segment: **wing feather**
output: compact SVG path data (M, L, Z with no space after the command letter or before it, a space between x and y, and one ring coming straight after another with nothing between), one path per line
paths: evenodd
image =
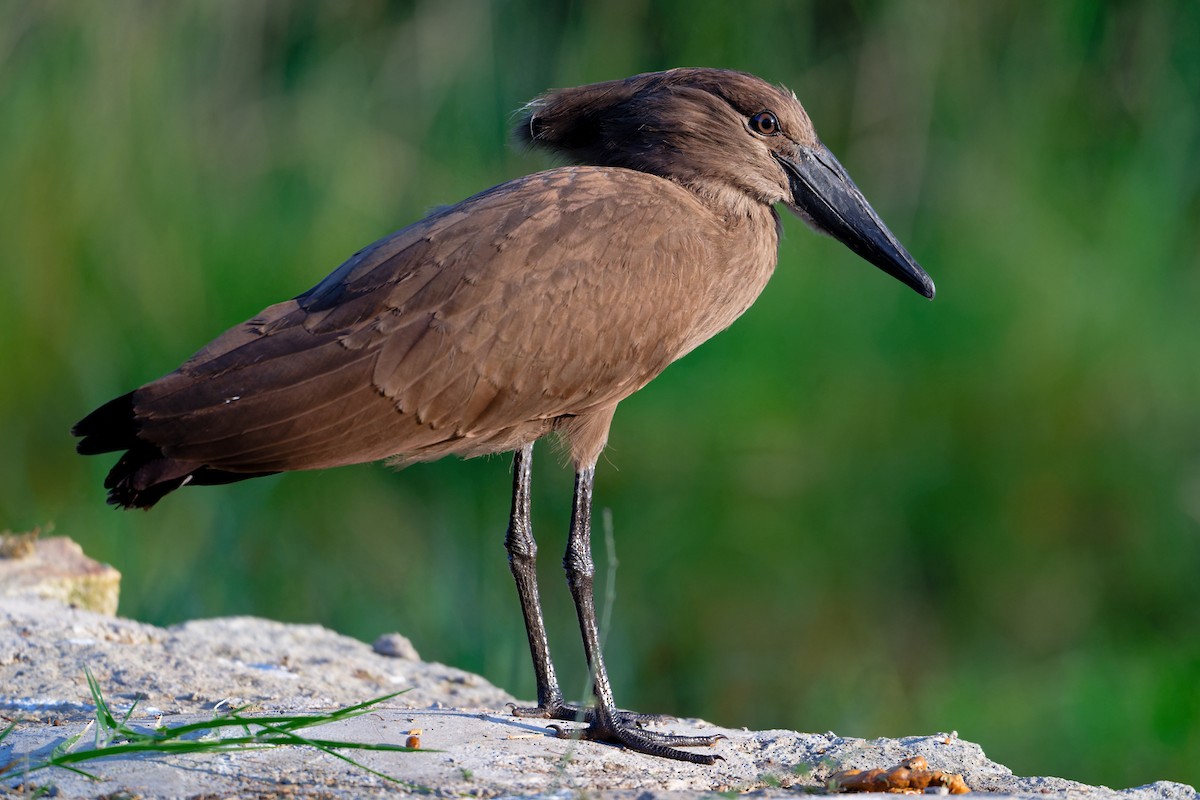
M230 472L260 472L318 467L396 456L402 462L511 447L523 437L545 433L555 419L606 408L636 390L697 343L697 322L714 329L700 334L704 339L729 323L706 310L707 297L719 289L709 273L722 262L723 222L687 191L663 179L629 170L574 167L540 173L505 184L433 215L361 251L307 293L271 308L213 341L175 372L135 392L134 407L140 436L171 457Z

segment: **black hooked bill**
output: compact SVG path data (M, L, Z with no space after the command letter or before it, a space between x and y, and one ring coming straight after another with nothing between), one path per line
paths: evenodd
M793 198L792 208L819 230L839 240L858 255L928 298L934 298L935 288L932 280L898 241L872 208L836 157L822 144L815 147L800 147L792 158L775 154L788 176Z

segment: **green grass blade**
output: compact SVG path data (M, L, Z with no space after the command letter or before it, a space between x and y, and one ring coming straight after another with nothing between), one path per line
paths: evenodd
M263 726L269 731L276 733L290 740L290 744L298 744L312 747L333 757L341 760L369 773L393 783L426 793L432 790L395 777L369 767L341 753L317 740L311 740L288 731L274 729L270 726ZM344 747L345 743L333 743L337 747ZM369 746L364 746L357 749L376 749Z
M95 744L97 748L104 747L113 740L120 726L111 711L104 697L97 681L89 668L85 666L84 670L89 690L95 706L94 716L96 721Z
M298 730L350 719L367 713L379 704L408 691L403 690L326 713L253 717L243 715L244 706L206 720L170 727L163 726L146 731L134 729L129 723L137 704L136 700L118 722L90 668L85 667L84 672L95 707L94 718L87 726L96 725L95 746L87 750L72 750L88 729L66 738L56 746L46 760L29 766L26 771L32 772L53 767L61 768L94 780L100 778L74 765L106 758L130 755L179 755L257 750L285 746L306 746L319 750L375 776L425 794L432 790L373 769L339 752L344 749L393 752L416 752L417 748L381 743L347 742L307 738L297 734ZM219 732L227 728L241 729L242 736L220 737ZM0 733L0 741L7 737L14 727L14 723ZM184 738L198 734L198 738Z

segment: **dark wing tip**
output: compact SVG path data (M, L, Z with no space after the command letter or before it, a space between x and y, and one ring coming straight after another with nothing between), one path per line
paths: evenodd
M189 478L188 474L179 475L180 470L174 462L165 458L160 448L138 439L134 411L134 393L130 392L103 404L74 425L71 430L72 436L81 437L75 448L81 455L96 455L112 452L125 451L105 479L104 486L108 490L107 503L122 508L150 508L168 493L182 486Z
M123 509L148 509L153 506L167 494L181 487L186 481L186 477L158 483L141 489L135 488L130 481L121 481L109 489L106 502L110 505Z
M74 436L83 438L76 445L77 452L84 455L94 455L128 449L137 444L133 404L133 391L114 399L97 408L73 426L70 433Z

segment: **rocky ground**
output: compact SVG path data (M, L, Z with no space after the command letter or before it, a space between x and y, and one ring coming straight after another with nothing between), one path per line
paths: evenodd
M49 594L13 574L47 565L0 561L0 729L14 725L0 744L0 792L36 794L39 790L57 797L346 797L425 793L490 797L599 795L616 798L700 797L719 792L752 792L763 798L822 790L835 769L891 767L909 756L922 755L932 769L962 774L971 789L1009 796L1149 800L1198 800L1196 789L1167 781L1117 792L1056 778L1020 777L986 757L979 746L948 734L865 741L828 734L722 729L698 720L669 720L662 727L677 732L702 731L726 736L713 750L725 759L710 767L648 758L605 744L557 739L538 721L513 718L504 706L516 700L480 677L440 664L422 662L403 636L391 635L371 646L320 627L241 617L190 622L164 629L64 603L60 579ZM285 747L217 753L119 755L83 765L95 779L59 768L29 772L67 738L83 731L77 750L93 746L95 708L84 670L90 670L113 710L123 715L137 701L129 725L144 730L205 720L232 707L264 716L330 711L405 689L364 715L304 731L305 736L331 740L404 744L413 731L420 729L420 752L352 752L353 757L396 783L310 747Z

